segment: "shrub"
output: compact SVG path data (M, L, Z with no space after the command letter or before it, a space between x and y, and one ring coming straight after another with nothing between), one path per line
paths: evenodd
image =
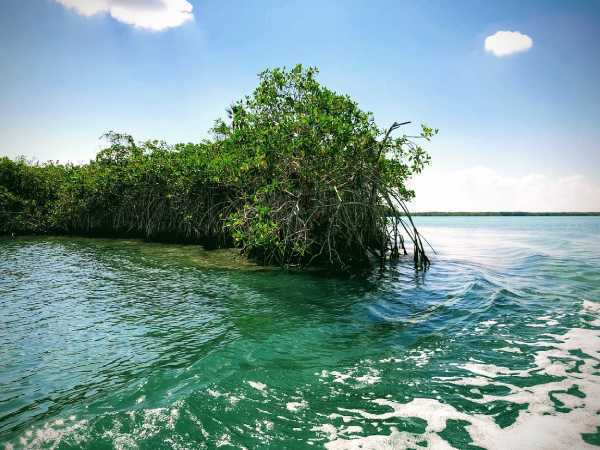
M0 232L55 232L96 235L139 236L149 239L174 239L221 247L236 245L245 254L264 263L286 266L324 265L341 270L406 253L404 237L412 241L416 266L423 269L429 264L419 235L404 204L415 195L406 186L407 179L420 172L429 161L429 156L412 138L428 140L438 131L422 126L420 135L393 137L392 133L403 124L395 123L386 130L378 128L371 114L363 111L347 96L338 94L316 82L317 69L298 66L290 70L276 69L262 72L255 92L230 106L226 120L217 120L212 130L212 139L196 144L168 145L160 141L137 142L129 135L109 132L105 136L110 144L89 163L79 166L54 164L28 164L23 160L0 159Z

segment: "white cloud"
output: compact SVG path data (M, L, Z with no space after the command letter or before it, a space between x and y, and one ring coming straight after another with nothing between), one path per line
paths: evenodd
M186 0L55 0L60 4L75 11L84 16L92 16L98 14L108 14L116 20L135 27L155 31L161 31L168 28L177 27L188 21L193 20L193 6Z
M485 167L474 167L463 170L450 172L439 172L425 170L423 174L416 177L412 184L416 192L416 198L411 207L414 211L529 211L533 212L582 211L600 211L600 184L594 183L580 175L556 177L540 174L530 174L522 176L505 176Z
M528 35L515 31L498 31L492 35L486 37L484 46L486 51L492 53L497 57L501 57L516 53L527 51L533 46L533 40Z

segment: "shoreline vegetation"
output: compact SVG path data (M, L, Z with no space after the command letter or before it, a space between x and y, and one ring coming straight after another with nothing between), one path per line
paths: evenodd
M201 142L170 145L158 140L138 142L130 135L110 132L103 136L110 144L87 164L38 163L0 157L0 235L39 234L139 238L146 240L201 244L206 248L237 248L242 255L262 264L293 268L322 267L339 271L346 271L399 258L411 249L416 270L425 270L429 263L422 239L405 204L415 196L404 182L420 172L431 158L417 141L429 141L438 131L423 125L417 135L393 136L395 130L411 122L395 123L387 129L377 127L371 113L362 111L348 96L337 94L316 81L317 69L298 66L291 69L271 69L259 74L259 85L252 94L232 104L225 120L218 119L211 130L211 138Z

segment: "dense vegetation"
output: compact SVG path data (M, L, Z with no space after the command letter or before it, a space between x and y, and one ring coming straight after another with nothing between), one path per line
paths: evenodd
M429 159L427 153L411 139L430 139L437 131L423 126L419 136L392 137L392 133L403 124L394 124L385 131L377 127L371 114L361 111L355 102L320 85L316 80L316 69L297 66L290 70L278 69L263 71L256 91L229 107L227 120L216 120L211 139L197 144L179 144L171 146L159 141L137 142L130 136L111 132L106 135L109 145L88 164L78 166L53 163L29 164L22 160L0 159L0 233L56 233L144 237L150 239L174 239L219 247L236 246L245 254L264 263L287 266L326 265L342 270L406 253L405 237L412 243L415 265L423 269L429 264L420 235L410 219L404 203L415 195L404 183L408 178L420 172Z

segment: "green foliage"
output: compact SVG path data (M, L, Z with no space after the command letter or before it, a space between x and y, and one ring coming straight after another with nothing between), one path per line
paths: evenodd
M253 94L231 105L226 120L217 120L212 130L213 138L198 144L180 144L171 146L159 141L137 142L129 135L110 132L105 135L109 145L88 164L79 166L31 165L21 161L0 160L0 214L4 214L1 232L55 232L98 235L141 236L150 239L175 239L221 246L236 245L245 253L266 263L286 266L323 264L342 269L369 262L373 256L383 258L405 247L400 229L414 242L417 266L424 267L427 262L417 230L406 220L404 202L415 195L404 185L407 179L422 170L430 157L413 139L429 140L438 131L423 126L420 136L391 137L398 124L385 131L377 127L371 114L361 111L355 102L320 85L316 79L317 69L298 66L290 70L277 69L261 72L259 84Z
M51 162L41 165L27 163L24 159L12 160L6 157L0 157L0 234L17 233L37 233L46 231L50 226L50 212L57 197L57 188L61 183L69 166L64 166Z
M281 264L304 264L314 259L339 267L365 263L371 255L385 253L389 238L388 223L381 205L389 203L394 207L415 195L405 187L405 180L429 162L428 154L407 136L393 138L384 130L378 129L371 114L361 111L355 102L320 85L315 78L318 71L297 66L289 71L278 69L265 71L260 76L260 84L253 94L233 104L229 110L229 121L218 120L213 130L219 153L227 155L227 175L232 183L241 183L237 212L225 221L236 243L249 253L269 262ZM437 131L423 126L420 137L429 140Z
M200 242L207 241L217 246L226 241L219 216L223 211L219 204L227 203L231 192L210 174L210 144L181 144L171 147L162 142L154 141L135 143L131 137L110 132L106 135L111 145L99 153L94 161L71 172L67 181L60 189L60 198L56 209L55 226L63 232L99 235L122 235L141 236L151 239L167 239Z

